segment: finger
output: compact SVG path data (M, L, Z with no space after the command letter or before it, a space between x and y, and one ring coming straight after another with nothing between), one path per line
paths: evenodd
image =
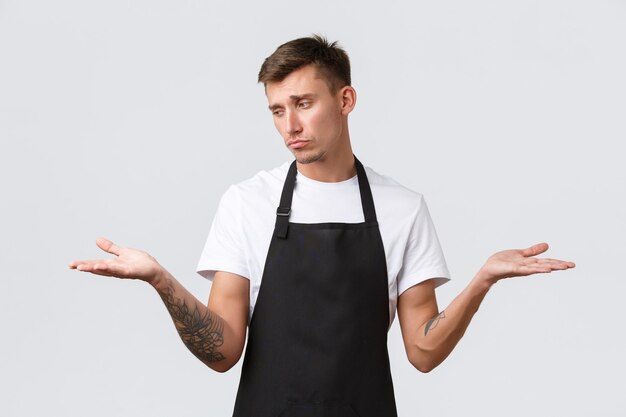
M561 261L536 259L532 259L528 259L523 263L523 267L524 266L543 269L542 268L553 270L565 270L570 268L570 265L568 263Z
M550 264L545 264L553 270L564 270L568 269L568 266L566 264L560 263L554 263Z
M86 261L79 264L74 269L85 272L90 272L94 270L94 266L102 263L102 261L97 261L93 260L95 261Z
M543 242L542 243L536 244L532 246L522 250L522 252L523 256L528 257L534 256L542 253L548 250L549 246L547 243Z
M567 261L555 259L542 258L537 260L541 263L550 263L567 265L568 268L572 268L575 267L575 263L571 262L572 261Z
M554 259L536 259L539 264L552 266L556 267L560 269L564 269L571 268L575 267L575 264L573 262L565 261Z
M115 276L107 269L105 269L100 267L86 266L82 265L76 270L80 270L82 272L86 272L98 275L105 276Z
M103 262L103 260L83 260L79 261L74 261L70 264L70 268L75 269L86 268L90 268L95 264Z
M111 241L105 238L101 237L96 240L97 247L98 246L103 250L109 253L119 256L120 254L120 247L116 245Z
M106 271L101 271L98 270L94 271L88 271L91 273L96 275L112 277L115 276L111 274Z
M88 272L100 275L111 276L116 276L119 272L115 266L108 264L103 261L94 261L84 264L78 265L76 269L83 272Z
M516 270L516 274L520 275L528 275L540 273L549 273L553 271L566 270L574 266L568 265L573 263L569 262L556 262L554 263L540 263L524 265L519 266Z
M77 260L69 263L68 266L71 269L76 269L77 266L83 264L90 262L93 262L89 260Z
M542 266L522 266L516 270L516 275L520 276L524 276L541 273L548 273L552 272L552 269L548 267Z
M564 261L556 259L548 258L537 258L537 261L542 263L559 262L564 262Z

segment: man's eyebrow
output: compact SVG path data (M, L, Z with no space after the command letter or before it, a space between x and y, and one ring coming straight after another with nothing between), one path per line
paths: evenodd
M317 94L311 93L304 93L306 94L296 95L291 95L289 96L290 100L294 101L298 101L304 99L313 99L317 97ZM269 110L272 111L278 108L279 108L283 107L279 104L273 104L268 106Z
M298 95L292 95L288 97L294 101L310 98L308 99L317 97L317 95L313 93L304 93L306 94Z

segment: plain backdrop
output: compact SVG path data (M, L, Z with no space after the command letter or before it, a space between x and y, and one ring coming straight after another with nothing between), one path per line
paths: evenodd
M444 363L427 375L416 371L406 359L396 318L388 338L399 416L623 416L626 412L623 378L626 371L624 326L626 174L623 161L626 136L626 2L619 0L466 1L265 1L135 0L84 1L0 0L0 254L1 276L0 415L9 416L230 416L242 364L221 375L204 366L182 344L158 295L148 284L85 274L66 268L71 260L106 256L94 244L98 235L150 252L201 300L207 300L211 285L194 271L220 197L229 185L292 159L272 123L263 89L255 81L261 62L283 42L317 32L339 42L350 54L358 103L349 120L353 150L365 164L426 196L453 279L437 291L440 310L446 308L492 252L546 241L552 246L545 256L575 261L576 269L502 281L491 290L457 348Z

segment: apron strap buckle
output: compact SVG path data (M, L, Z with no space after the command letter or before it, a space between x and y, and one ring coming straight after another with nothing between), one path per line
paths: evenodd
M286 216L288 217L290 215L291 209L290 207L280 207L280 205L277 209L276 214L278 216Z
M280 206L277 208L276 215L277 215L274 233L275 236L279 238L285 239L287 235L289 222L289 216L291 211L290 207Z

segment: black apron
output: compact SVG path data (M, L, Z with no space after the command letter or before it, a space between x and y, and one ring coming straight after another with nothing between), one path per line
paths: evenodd
M269 248L258 296L249 328L249 334L233 417L397 417L387 346L387 336L389 324L389 304L386 260L370 188L363 165L355 158L361 199L365 222L361 223L321 223L317 224L289 223L289 216L297 171L295 161L291 164L284 184L274 232Z

